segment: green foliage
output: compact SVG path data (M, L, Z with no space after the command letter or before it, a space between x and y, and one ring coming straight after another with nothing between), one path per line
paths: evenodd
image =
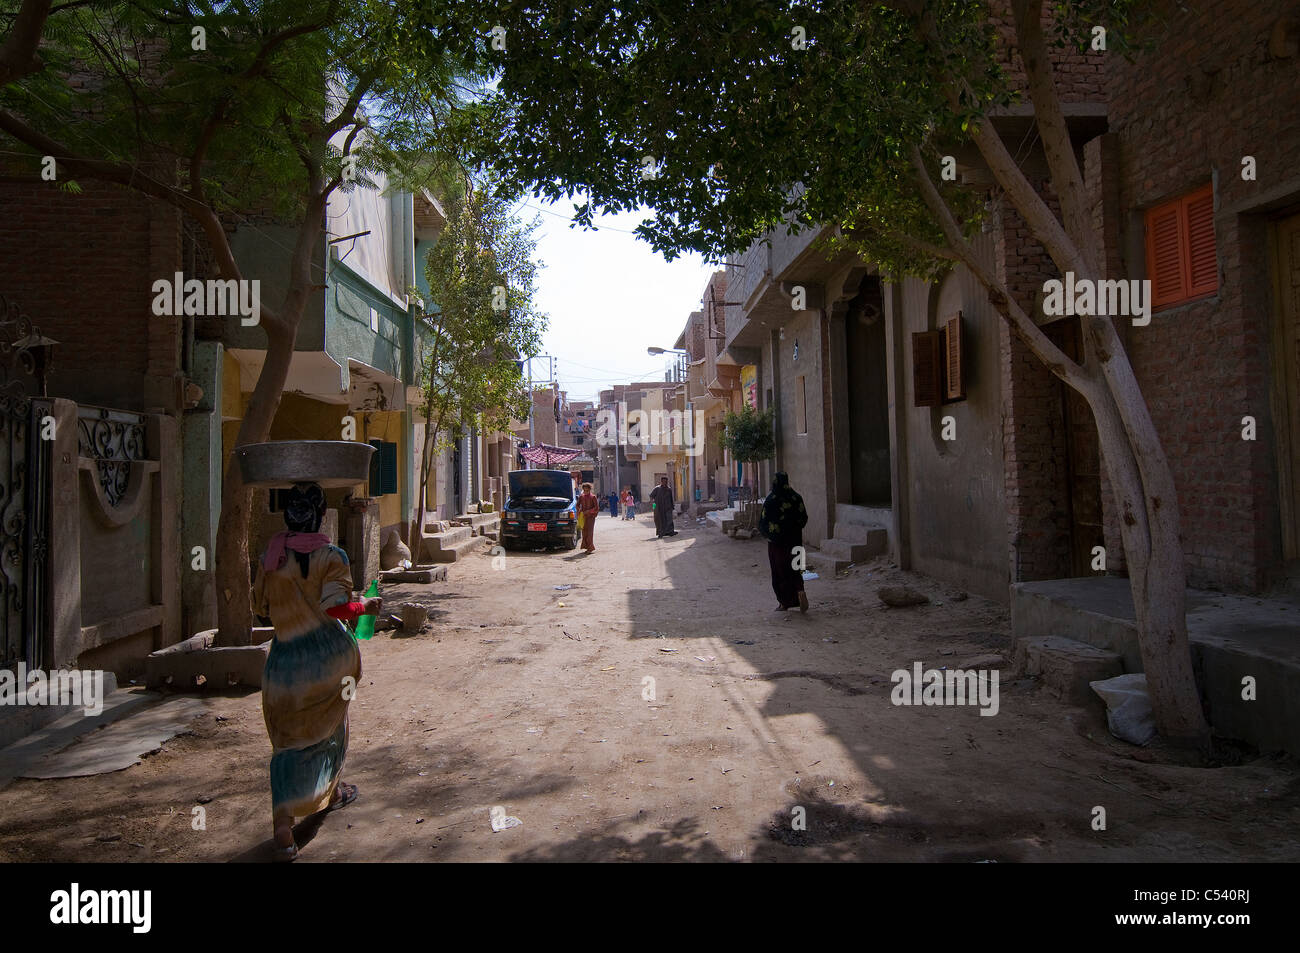
M734 459L743 463L755 463L772 458L776 452L774 432L774 408L770 407L760 411L746 405L740 412L730 411L725 415L720 441L722 449L729 451Z
M513 212L508 199L487 180L471 192L453 193L444 198L447 223L427 258L426 277L439 309L424 320L431 343L423 363L425 371L426 417L434 434L455 423L467 424L477 418L486 430L504 430L510 420L526 417L529 404L518 361L539 349L547 317L536 311L533 300L539 262L534 260L536 222L525 223ZM493 307L501 302L498 289L504 289L504 308Z
M478 108L473 101L479 77L411 22L403 4L379 0L239 0L164 0L160 3L58 3L46 24L40 53L46 68L0 90L0 110L16 115L60 143L68 155L132 166L193 195L231 224L249 217L287 222L300 219L308 200L308 167L318 168L322 186L335 180L343 191L373 183L381 169L406 187L440 188L460 171L455 142ZM0 0L0 24L12 16L20 0Z
M634 2L560 0L539 5L454 0L429 18L468 58L499 77L489 104L494 140L479 144L511 184L554 200L582 194L574 215L584 223L599 211L650 210L638 233L669 258L690 249L718 258L741 251L773 229L796 231L818 224L838 226L842 241L881 265L887 276L932 276L949 266L924 246L944 246L943 235L917 193L910 151L920 147L947 203L968 235L980 228L983 192L938 179L940 158L969 146L976 116L1016 101L998 63L998 39L984 3L967 0L903 0L863 3L853 0L731 0L723 6L690 0ZM1062 42L1085 43L1092 23L1115 23L1108 41L1118 47L1135 0L1088 0L1058 31ZM506 29L503 51L485 41L493 24ZM797 25L806 34L806 48L796 50L792 35ZM642 176L646 155L657 161L658 175ZM925 42L927 26L938 42Z

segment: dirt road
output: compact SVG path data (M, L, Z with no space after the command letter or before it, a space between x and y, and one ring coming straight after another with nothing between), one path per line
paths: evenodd
M909 707L890 703L892 671L951 666L1009 652L1009 619L1002 608L883 565L856 568L847 578L810 581L811 613L774 613L763 541L738 541L679 520L680 536L656 541L648 515L630 524L604 514L596 527L596 554L510 553L498 570L486 550L452 566L448 582L385 591L389 605L413 599L435 606L433 623L418 637L379 636L363 646L364 676L352 709L348 780L360 785L359 801L306 830L300 861L774 860L1300 860L1300 774L1291 760L1266 756L1219 768L1188 768L1109 738L1101 712L1067 708L1034 682L1003 674L997 715L981 716L977 707ZM0 860L270 860L268 746L258 694L212 696L207 713L138 766L100 777L47 781L19 780L0 793ZM884 610L874 595L878 585L903 580L931 595L931 606ZM489 819L494 806L523 824L495 833ZM1094 830L1097 807L1105 809L1106 830ZM201 798L206 829L192 829Z

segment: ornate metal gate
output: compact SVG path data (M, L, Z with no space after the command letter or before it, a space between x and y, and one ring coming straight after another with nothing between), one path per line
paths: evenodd
M49 438L51 401L30 396L34 386L43 378L48 344L17 306L0 295L0 666L11 667L24 660L30 667L44 667L48 648L49 619L46 611L50 460L53 442Z

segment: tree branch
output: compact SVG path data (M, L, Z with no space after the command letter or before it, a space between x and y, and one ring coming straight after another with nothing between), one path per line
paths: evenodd
M0 86L8 85L18 79L39 71L44 65L36 52L47 20L51 12L51 0L24 0L9 32L0 48Z
M1043 0L1013 0L1014 16L1021 59L1026 71L1029 93L1055 192L1060 202L1065 229L1077 247L1089 274L1099 275L1095 236L1086 202L1086 191L1054 79L1048 51L1044 39L1041 19Z
M1010 328L1048 368L1052 373L1091 400L1096 396L1096 382L1082 368L1063 353L1024 311L1016 300L979 258L964 236L930 176L918 148L913 146L911 152L911 163L917 176L922 197L938 221L957 260L964 264L987 290L990 301L1007 322Z

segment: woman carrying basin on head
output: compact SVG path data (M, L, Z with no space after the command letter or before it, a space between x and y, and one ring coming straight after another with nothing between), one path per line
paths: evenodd
M379 612L382 600L376 597L352 603L352 577L347 556L319 531L326 507L323 489L316 483L298 483L288 493L284 513L287 530L274 536L259 564L253 591L254 612L270 617L276 632L263 674L263 714L273 748L270 768L275 860L291 861L298 855L293 835L293 819L345 806L357 797L357 788L340 780L348 739L348 704L361 673L360 652L342 620Z

